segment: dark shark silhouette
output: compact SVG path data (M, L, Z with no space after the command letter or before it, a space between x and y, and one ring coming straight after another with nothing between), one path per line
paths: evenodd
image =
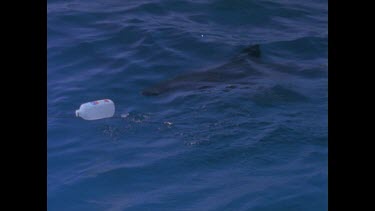
M218 84L227 83L239 82L242 80L244 80L250 76L258 76L262 74L258 69L253 67L260 62L261 50L260 52L260 47L257 43L257 45L251 45L241 51L240 54L233 58L228 62L224 64L218 66L204 71L189 73L181 75L169 80L164 81L143 90L142 94L146 96L155 96L170 92L171 91L182 90L203 89L212 87Z
M168 80L160 82L150 87L143 90L142 94L146 96L155 96L178 90L197 90L211 88L219 85L226 84L226 88L236 88L233 84L240 85L246 85L244 86L251 85L254 89L255 80L249 80L257 78L259 83L263 79L267 79L264 76L272 72L268 71L276 69L279 71L286 67L275 64L266 64L260 60L261 53L259 45L251 45L241 51L240 54L231 59L226 63L209 69L204 71L195 72L184 74Z

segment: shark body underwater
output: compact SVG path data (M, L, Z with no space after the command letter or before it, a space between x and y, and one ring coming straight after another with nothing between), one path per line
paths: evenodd
M238 85L245 85L246 88L250 86L255 89L259 89L259 85L267 72L270 73L270 70L286 68L281 66L273 64L265 64L261 59L261 52L260 47L257 43L256 45L251 45L245 48L236 56L225 63L209 69L202 71L193 72L180 75L174 78L157 83L154 85L143 90L141 95L148 96L157 96L177 91L204 90L219 86L224 84L226 88L234 88ZM295 91L286 88L281 85L274 84L264 90L264 94L259 96L262 102L265 95L267 99L272 96L277 98L282 101L296 101L305 100L306 97Z

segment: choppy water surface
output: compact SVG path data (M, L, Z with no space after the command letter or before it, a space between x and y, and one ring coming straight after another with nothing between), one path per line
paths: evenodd
M48 63L48 210L285 210L327 210L327 38L327 1L265 0L230 1L226 0L179 1L115 0L77 0L55 1L49 0L47 5ZM233 80L215 80L203 85L192 77L182 78L188 83L183 89L177 88L156 96L143 96L141 91L161 82L180 78L195 72L200 73L228 62L243 49L252 44L260 44L261 55L254 65L237 66L223 70L224 79L240 69L245 72L244 78ZM116 104L116 118L94 121L86 121L74 117L74 112L81 103L110 97Z

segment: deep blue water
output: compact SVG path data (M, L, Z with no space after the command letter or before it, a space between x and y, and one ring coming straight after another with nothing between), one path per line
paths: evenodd
M90 210L247 210L310 211L327 210L327 154L327 109L328 37L326 0L203 0L199 1L113 0L49 0L47 5L48 65L48 182L48 210ZM182 74L205 70L230 60L250 44L260 44L262 64L255 67L263 74L249 79L246 85L236 81L218 83L206 89L175 90L158 96L142 96L141 91L150 86ZM75 117L74 113L81 103L110 97L116 104L115 118L92 121L86 121Z

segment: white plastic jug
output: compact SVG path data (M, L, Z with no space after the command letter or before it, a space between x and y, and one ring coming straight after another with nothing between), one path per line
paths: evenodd
M80 117L86 120L96 120L105 118L109 118L113 116L115 112L115 106L112 100L108 99L102 99L104 100L99 100L86 103L82 104L78 110L76 110L76 117Z

